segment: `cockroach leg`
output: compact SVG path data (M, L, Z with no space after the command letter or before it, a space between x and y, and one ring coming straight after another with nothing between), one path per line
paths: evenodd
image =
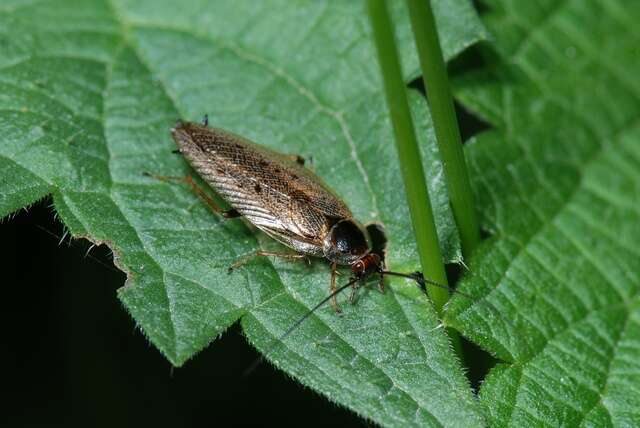
M337 263L333 262L331 265L331 272L330 293L332 296L330 300L331 305L336 313L339 314L342 312L337 302L337 296L333 293L337 290L336 283L336 277L338 273L337 268Z
M348 299L350 304L352 305L356 303L357 297L357 293L360 286L360 282L362 281L358 281L354 283L353 283L351 292Z
M260 250L253 253L251 253L240 258L235 262L228 268L228 273L230 273L234 270L244 265L254 258L263 256L284 258L285 259L296 259L298 260L303 259L307 260L307 256L304 254L300 254L282 253L267 251Z
M384 294L385 290L384 277L385 276L381 275L380 276L378 284L378 288L381 293Z
M236 209L222 210L212 198L195 182L191 176L168 176L154 175L146 172L143 174L158 180L168 182L173 182L187 184L198 197L215 213L220 215L225 218L234 218L242 216Z

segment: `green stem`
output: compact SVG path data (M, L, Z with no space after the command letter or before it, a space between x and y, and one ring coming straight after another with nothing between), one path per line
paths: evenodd
M465 257L469 256L480 241L479 226L465 160L458 126L444 60L440 45L430 0L407 0L409 8L411 23L416 42L426 90L440 153L441 153L448 190L453 213L460 234L463 253Z
M422 269L426 277L442 284L447 284L447 280L440 249L433 215L427 188L418 145L406 93L406 87L404 81L388 10L384 0L368 0L368 9L383 79L385 92L395 135L395 140L414 231L416 236ZM443 307L449 297L447 289L428 287L429 294L440 317Z

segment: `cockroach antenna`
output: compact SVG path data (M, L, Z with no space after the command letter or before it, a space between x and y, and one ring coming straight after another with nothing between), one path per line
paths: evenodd
M398 272L388 271L380 271L379 273L384 276L394 276L406 278L414 280L425 294L427 293L426 286L429 285L445 289L454 294L458 294L467 298L471 299L473 298L469 295L451 287L425 278L422 272L417 271L411 274L407 274Z
M319 308L343 291L362 279L358 278L353 278L347 283L337 288L312 308L296 321L283 333L276 339L273 340L265 352L252 363L243 373L243 377L250 375L265 359L267 355L271 354L277 345L281 343Z
M416 282L422 291L427 295L426 284L449 290L453 294L458 294L474 302L474 299L471 295L437 282L425 278L421 272L417 271L411 274L407 274L387 271L381 271L380 274L383 275L397 276L412 279ZM484 304L492 313L505 322L513 328L517 329L513 321L503 316L497 308L491 303L485 300Z
M273 340L265 352L252 363L243 373L243 377L249 376L265 359L280 344L317 310L346 289L363 280L363 277L355 277L345 284L337 288L328 295L296 321L283 333L278 338ZM454 294L458 294L473 301L472 296L441 283L425 278L421 271L417 271L409 274L405 273L384 270L380 269L377 273L383 276L394 276L413 280L424 294L427 295L427 291L426 286L429 285L445 289ZM491 311L499 313L493 305L487 302ZM507 323L514 327L510 320L506 319Z
M268 346L266 352L256 359L243 373L243 377L250 375L265 359L268 355L292 333L317 310L346 289L363 280L363 277L355 277L345 284L337 288L312 308L296 321L283 333ZM450 287L431 280L425 279L422 273L418 271L411 274L382 270L378 272L381 276L395 276L410 279L416 282L422 291L426 293L426 284L428 284L449 290L451 292L460 294L470 298L472 297L457 291Z

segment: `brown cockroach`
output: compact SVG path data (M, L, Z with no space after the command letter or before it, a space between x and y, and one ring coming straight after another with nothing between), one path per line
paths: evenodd
M405 274L385 270L384 255L382 250L373 251L369 232L381 226L373 224L366 228L356 220L347 205L316 175L304 165L304 158L294 155L285 155L260 146L242 137L221 129L208 126L208 119L206 115L202 124L178 121L171 134L181 153L204 181L233 208L223 211L216 203L191 177L154 177L163 180L181 181L189 185L207 204L215 212L227 218L242 217L274 239L295 251L291 253L258 251L248 257L241 258L229 268L229 272L245 263L253 256L272 256L290 259L303 259L309 256L326 258L331 264L330 294L319 306L329 300L336 312L340 312L336 297L338 293L349 286L354 287L349 300L353 303L358 285L372 274L380 274L379 289L384 292L383 279L385 275L406 277L415 281L424 289L426 283L450 289L449 287L424 279L420 272ZM336 275L339 264L351 267L352 276L347 285L336 288Z
M305 159L296 155L285 155L260 146L242 137L221 129L208 126L208 118L206 114L202 124L179 121L170 132L179 149L174 152L182 154L205 182L233 208L224 211L190 176L183 177L151 176L161 180L185 182L215 212L226 218L242 217L274 239L294 250L294 254L259 250L247 257L243 257L230 266L229 273L255 256L272 256L290 259L305 259L309 256L325 258L331 263L330 293L289 327L272 345L280 343L320 307L330 301L335 311L340 313L336 295L352 286L349 302L354 303L358 287L373 274L379 274L378 288L384 293L384 276L404 277L415 281L425 294L427 284L443 288L472 299L469 295L425 278L421 272L403 273L385 270L386 237L381 224L373 223L365 227L356 220L348 207L318 176L305 166ZM352 274L350 280L340 287L335 286L338 265L349 265ZM245 372L245 376L253 371L274 347L270 347Z

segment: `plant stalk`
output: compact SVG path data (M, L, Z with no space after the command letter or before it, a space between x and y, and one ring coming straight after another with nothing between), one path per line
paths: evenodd
M417 241L421 264L425 277L442 284L447 284L447 280L437 235L436 228L415 132L406 93L407 89L405 85L387 6L384 0L368 0L368 9L382 74L386 97L395 136L395 140L414 231ZM443 307L449 298L448 290L427 285L428 292L439 316L442 316Z
M455 111L445 64L438 36L430 0L407 0L411 23L418 51L425 87L440 153L442 157L448 192L454 218L460 235L463 255L468 258L480 241L479 225L476 212Z

